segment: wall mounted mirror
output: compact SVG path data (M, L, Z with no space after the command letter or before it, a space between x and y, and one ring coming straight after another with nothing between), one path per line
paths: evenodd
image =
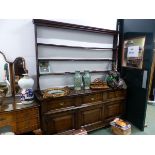
M1 100L3 99L1 98L8 97L12 96L12 79L11 64L12 66L11 62L7 61L6 56L5 58L4 52L3 54L0 50L0 92Z
M15 90L14 91L16 96L20 95L20 88L18 84L19 78L20 80L23 76L23 74L27 74L28 73L28 69L27 71L26 66L25 59L21 57L17 57L14 61L13 63L14 75L14 88Z

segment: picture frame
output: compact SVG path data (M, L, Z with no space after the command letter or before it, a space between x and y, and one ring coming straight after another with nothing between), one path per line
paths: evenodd
M42 74L50 73L50 66L48 61L42 61L40 62L39 63L39 73Z
M122 67L128 67L142 69L143 67L143 58L144 52L145 40L145 36L141 36L143 37L137 37L124 40L122 54Z

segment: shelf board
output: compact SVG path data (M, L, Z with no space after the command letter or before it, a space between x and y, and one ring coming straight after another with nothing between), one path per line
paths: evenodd
M70 48L84 49L91 50L95 50L108 51L106 50L112 51L110 50L115 51L118 49L116 48L106 48L92 47L88 47L76 46L62 45L53 44L43 43L37 43L37 45L44 46L50 46L57 47Z
M58 58L60 57L56 58L52 57L54 58L38 58L38 61L116 61L114 59L106 58Z
M71 75L76 73L74 72L60 72L58 73L40 73L39 76L52 75ZM90 73L95 73L93 74L98 73L107 73L111 70L106 70L108 71L90 71ZM82 75L84 72L81 72Z
M74 24L62 22L53 21L40 19L33 19L33 23L37 26L42 26L49 27L60 28L65 29L76 30L90 32L98 33L103 34L113 35L117 35L118 33L118 31L106 29L94 27L81 25Z

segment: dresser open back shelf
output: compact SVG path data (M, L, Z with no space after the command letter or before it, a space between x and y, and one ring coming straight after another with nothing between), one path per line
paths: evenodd
M79 70L82 74L84 70L89 70L91 74L92 80L96 78L103 78L103 75L114 68L117 63L118 41L118 33L117 31L99 28L80 25L38 19L34 19L33 21L35 28L36 59L37 73L37 87L38 89L35 94L37 100L40 105L41 123L41 128L44 134L59 134L84 127L88 132L108 125L111 120L117 116L121 116L124 110L126 95L126 90L114 90L110 89L96 90L88 90L74 91L72 87L70 92L67 96L61 97L44 99L41 93L43 89L55 87L59 86L63 87L68 86L73 86L73 76L76 70ZM50 72L46 73L39 73L39 63L42 62L49 62L50 66Z
M36 55L37 77L37 89L45 89L48 87L54 87L73 86L73 75L76 69L82 72L85 70L89 70L92 75L92 80L99 77L103 77L103 75L113 68L116 63L117 50L118 38L118 32L114 30L111 30L93 27L74 24L38 19L34 19L33 21L35 28L35 33ZM50 67L50 71L45 73L40 73L39 66L40 62L48 62ZM46 85L48 78L50 82ZM69 77L70 81L67 80Z

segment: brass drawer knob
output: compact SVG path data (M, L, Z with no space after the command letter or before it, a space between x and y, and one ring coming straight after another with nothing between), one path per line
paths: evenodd
M63 106L64 104L64 102L59 103L60 106Z
M94 101L96 99L92 98L91 97L91 101Z

